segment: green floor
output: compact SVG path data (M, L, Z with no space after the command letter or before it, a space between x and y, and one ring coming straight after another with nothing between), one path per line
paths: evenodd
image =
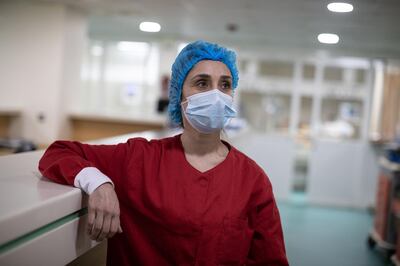
M366 239L372 226L373 218L369 211L316 207L311 207L304 203L294 202L292 203L278 203L279 206L285 239L287 254L290 264L294 266L375 266L388 265L380 254L375 250L373 251L369 250L366 244Z

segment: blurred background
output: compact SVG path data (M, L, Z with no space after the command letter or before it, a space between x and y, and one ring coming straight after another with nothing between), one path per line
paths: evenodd
M395 0L361 0L338 4L323 0L272 0L268 1L210 0L52 0L10 1L2 0L0 6L0 155L45 148L56 139L91 141L136 132L165 130L171 127L166 114L170 68L178 52L189 42L200 39L218 43L237 51L240 78L234 102L240 116L227 127L228 136L235 136L233 144L258 162L270 177L280 209L289 261L294 265L385 265L396 262L397 232L397 216L400 211L397 204L399 171L400 111L400 2Z

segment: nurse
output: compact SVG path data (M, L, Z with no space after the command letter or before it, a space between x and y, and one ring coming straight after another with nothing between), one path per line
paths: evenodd
M72 141L56 141L46 151L39 163L39 169L44 176L56 182L77 186L89 194L88 215L88 232L92 239L100 241L108 237L107 265L288 265L279 215L269 178L256 163L220 137L221 131L228 120L237 114L232 105L235 87L239 84L235 53L221 46L203 41L196 41L186 46L178 55L172 67L169 112L171 120L183 127L183 133L169 138L148 141L142 138L134 138L117 145L90 145Z

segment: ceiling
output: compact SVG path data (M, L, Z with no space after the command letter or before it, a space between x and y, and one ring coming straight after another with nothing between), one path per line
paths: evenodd
M90 15L89 26L89 33L94 38L110 38L120 40L136 40L152 38L164 40L194 40L199 38L245 48L263 47L283 51L309 51L326 50L333 53L376 58L400 58L400 0L366 0L346 1L354 4L354 11L350 13L333 13L327 10L326 5L333 1L318 0L168 0L47 0L47 2L61 2L74 7L86 10ZM337 33L340 37L340 42L336 45L327 45L319 44L316 37L321 32ZM161 23L162 29L160 33L143 33L138 30L138 26L141 21L155 21ZM230 23L237 24L238 30L234 32L228 31L226 25Z

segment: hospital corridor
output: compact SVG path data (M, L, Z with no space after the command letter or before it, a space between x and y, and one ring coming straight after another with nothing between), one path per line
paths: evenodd
M400 2L395 0L272 0L268 1L252 0L5 0L0 2L0 266L98 265L189 266L235 265L288 266L400 266Z

